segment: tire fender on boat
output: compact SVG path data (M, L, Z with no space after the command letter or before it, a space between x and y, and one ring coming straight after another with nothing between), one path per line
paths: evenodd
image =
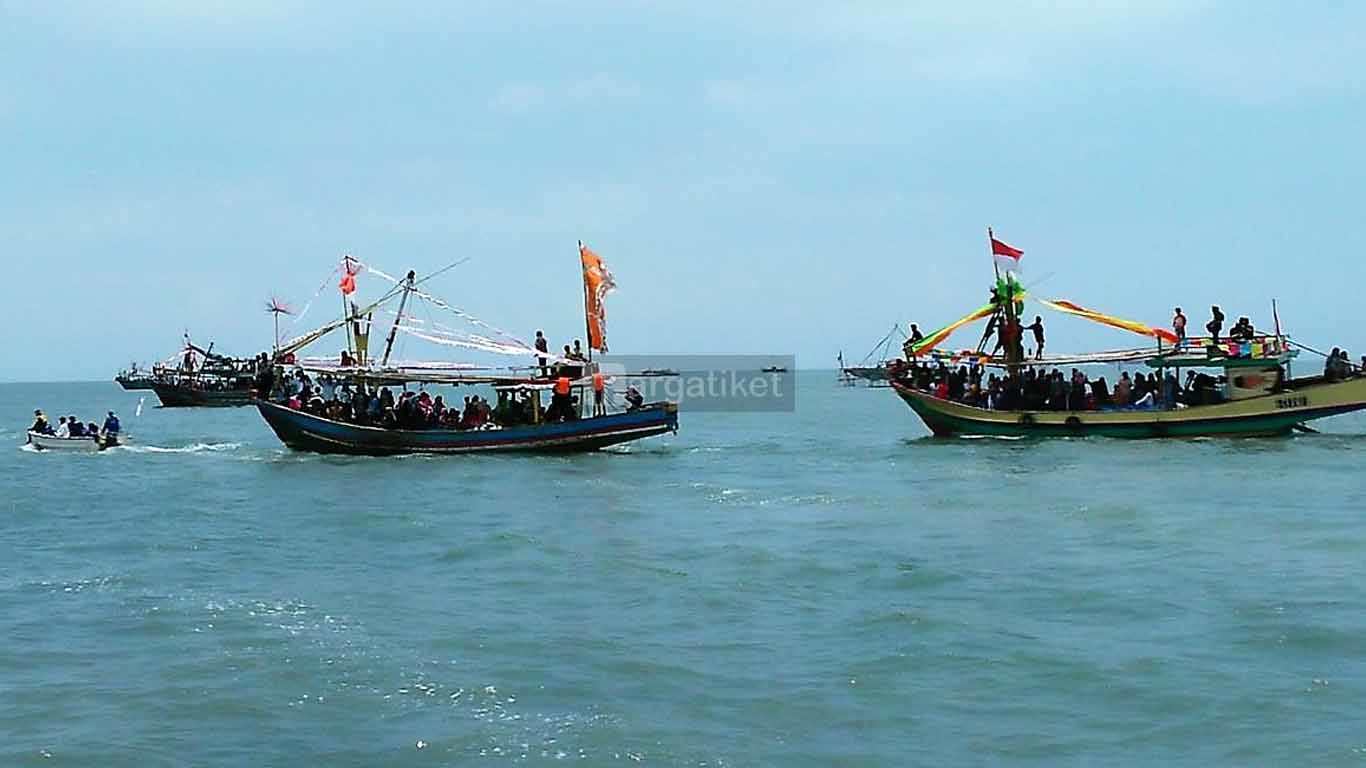
M1033 426L1036 422L1034 415L1028 412L1025 412L1020 414L1018 421L1022 426Z
M1070 429L1074 431L1079 431L1082 429L1083 423L1079 417L1074 415L1066 418L1065 425Z

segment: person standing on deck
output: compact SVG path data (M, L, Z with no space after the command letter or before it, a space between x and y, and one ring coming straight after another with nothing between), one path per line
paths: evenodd
M1211 343L1217 345L1220 332L1222 332L1225 316L1217 305L1211 306L1211 320L1207 323L1206 328L1211 335Z
M550 421L563 421L568 419L571 408L570 394L571 390L570 377L561 374L557 379L554 386L551 405L548 415Z
M1172 323L1173 330L1177 338L1177 347L1185 346L1187 319L1180 307L1176 307Z
M548 376L548 370L547 366L548 358L548 343L541 330L537 329L535 333L535 337L534 346L538 353L538 360L542 377Z
M1045 341L1044 327L1042 321L1041 316L1036 315L1034 322L1025 328L1033 333L1036 346L1035 355L1035 360L1041 360L1044 351Z
M599 371L595 371L592 376L594 401L593 416L606 416L605 393L605 376Z

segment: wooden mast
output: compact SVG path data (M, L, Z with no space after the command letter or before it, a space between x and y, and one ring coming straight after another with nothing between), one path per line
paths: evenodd
M415 282L415 272L411 269L407 274L403 286L403 294L396 315L394 323L388 335L383 356L381 362L381 367L386 367L388 362L399 324L401 321L406 302Z

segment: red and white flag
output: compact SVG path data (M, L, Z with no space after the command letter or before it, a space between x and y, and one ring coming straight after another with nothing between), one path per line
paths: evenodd
M1009 272L1019 272L1021 260L1023 255L1023 250L1012 246L994 237L994 234L989 234L991 249L996 264L999 268Z

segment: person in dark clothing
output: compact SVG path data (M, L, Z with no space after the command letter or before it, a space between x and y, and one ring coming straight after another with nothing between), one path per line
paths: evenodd
M69 435L72 437L85 437L86 433L84 424L73 416L68 416L68 421Z
M120 434L121 427L119 419L113 411L109 411L103 426L103 431L107 437L116 437Z
M916 344L923 340L924 336L918 328L917 324L913 323L910 326L910 336L908 340L910 344Z
M34 412L35 420L29 431L41 434L55 434L54 429L41 409L36 409Z
M1032 332L1036 344L1035 355L1036 360L1042 359L1045 343L1044 328L1041 317L1036 315L1034 322L1025 328Z
M1212 337L1211 344L1217 344L1219 339L1219 335L1223 328L1225 316L1217 305L1211 306L1211 320L1207 323L1206 328Z
M539 354L537 358L541 372L542 377L548 376L547 360L548 356L548 342L544 336L542 330L537 329L535 333L534 347Z

